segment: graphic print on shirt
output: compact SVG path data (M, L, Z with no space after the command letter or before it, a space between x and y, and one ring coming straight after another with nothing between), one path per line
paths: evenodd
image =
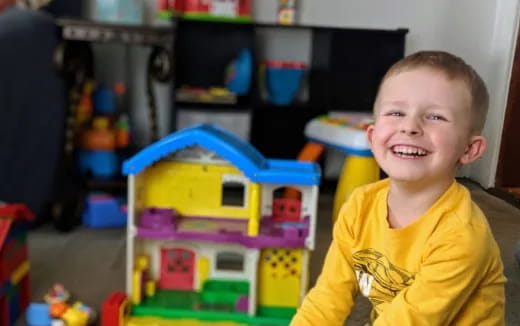
M374 306L385 302L389 302L403 289L409 286L413 283L415 275L403 269L396 266L390 262L386 256L374 249L364 249L354 253L353 258L354 268L360 289L363 295L369 298Z

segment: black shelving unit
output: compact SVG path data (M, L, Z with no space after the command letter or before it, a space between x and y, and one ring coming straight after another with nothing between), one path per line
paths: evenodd
M164 45L171 41L172 31L170 27L164 27L142 26L118 24L105 23L76 19L57 19L56 23L61 29L62 39L74 41L87 41L92 42L115 43L142 45Z
M92 191L103 191L118 195L124 194L126 190L126 178L120 174L109 180L97 179L79 173L76 163L75 141L75 111L79 102L82 87L87 80L93 77L93 53L91 49L91 42L116 44L148 46L154 49L170 45L172 41L173 31L170 27L163 27L141 26L102 23L78 19L57 19L55 22L62 41L55 51L54 58L54 64L62 76L68 89L67 94L69 105L67 121L64 132L65 144L62 162L56 180L57 188L52 210L50 214L56 228L63 231L68 231L80 224L84 206L84 201L88 193ZM138 150L134 145L130 149L118 151L121 157L126 158Z
M185 85L199 87L224 86L224 70L227 64L244 48L252 49L255 65L251 90L247 95L238 98L237 104L223 105L219 104L174 102L176 110L202 109L214 112L222 110L248 111L252 113L251 141L266 157L295 158L305 141L303 130L306 123L312 118L330 111L361 112L370 112L380 80L388 68L403 56L407 29L385 30L373 29L340 28L321 26L283 25L260 23L236 23L212 22L176 19L174 51L176 72L174 77L176 89ZM275 30L302 30L309 31L311 36L311 49L309 66L306 74L307 100L303 102L299 101L287 106L274 106L260 96L262 88L258 79L258 68L263 58L259 55L266 40L258 36L264 29ZM172 114L172 129L176 127L175 114Z

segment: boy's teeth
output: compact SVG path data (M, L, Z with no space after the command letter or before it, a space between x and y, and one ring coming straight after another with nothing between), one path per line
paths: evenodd
M426 151L420 148L412 146L408 146L400 145L394 147L393 151L398 154L410 155L423 156L427 154Z

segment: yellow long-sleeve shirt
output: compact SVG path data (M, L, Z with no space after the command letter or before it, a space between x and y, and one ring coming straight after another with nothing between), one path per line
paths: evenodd
M472 202L469 191L456 181L425 214L408 226L400 229L391 229L387 221L387 197L389 189L388 179L355 190L341 211L333 230L333 240L326 257L322 272L315 286L307 295L290 325L343 325L345 319L350 313L356 295L360 293L368 297L373 306L373 325L415 325L504 325L504 308L505 302L504 289L505 279L499 250L485 217L476 204Z

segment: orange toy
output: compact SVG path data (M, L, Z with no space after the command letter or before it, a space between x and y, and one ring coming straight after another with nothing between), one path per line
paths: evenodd
M105 150L107 151L114 150L116 146L116 139L114 131L109 127L109 122L108 118L104 117L96 117L93 121L93 128L86 131L85 132L82 138L82 148L86 150Z
M69 307L70 306L63 302L58 302L51 305L50 306L49 313L52 317L57 318L61 317L69 308Z

